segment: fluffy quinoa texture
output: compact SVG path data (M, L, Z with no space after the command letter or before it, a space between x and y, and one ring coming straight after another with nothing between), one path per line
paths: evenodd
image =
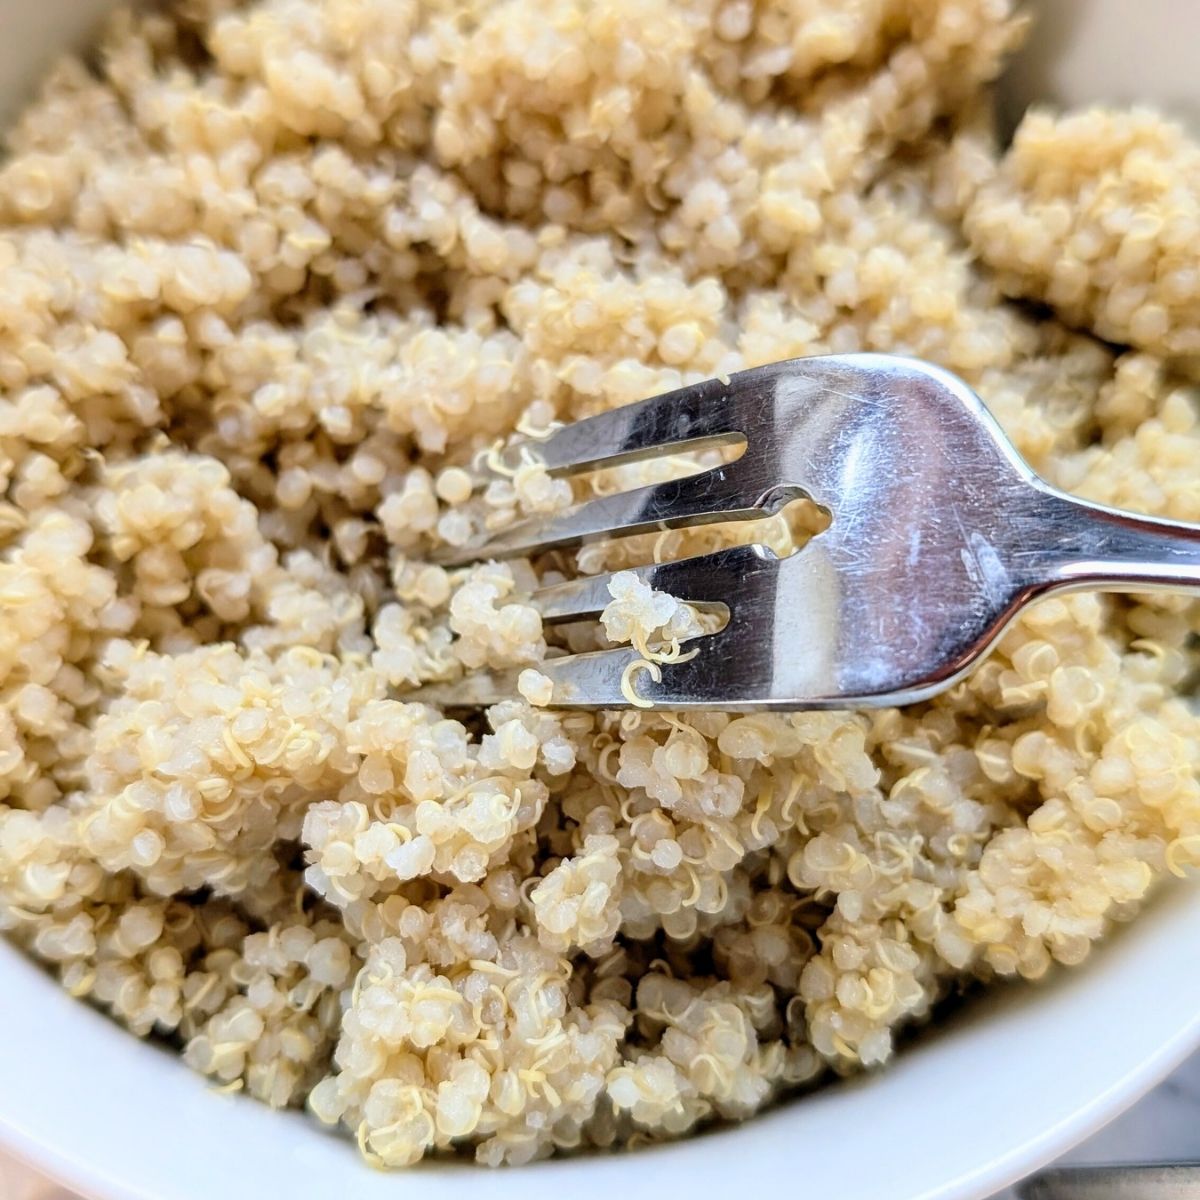
M430 549L571 500L533 461L472 497L470 464L504 437L787 356L880 349L930 358L973 384L1037 471L1081 496L1200 521L1200 152L1178 128L1148 113L1031 114L1002 157L991 139L987 88L1023 29L1003 0L185 0L167 13L114 17L93 60L63 60L9 134L0 200L0 929L137 1034L162 1036L214 1082L347 1128L372 1163L398 1167L453 1148L491 1165L676 1136L714 1118L742 1119L781 1094L888 1060L896 1034L965 984L1074 966L1167 875L1200 863L1200 720L1182 697L1196 664L1200 607L1176 598L1056 598L1031 609L970 679L934 702L898 711L780 715L560 714L544 707L547 638L526 596L539 580L705 550L725 535L713 529L450 573L428 562ZM484 666L523 668L521 692L468 727L403 697L412 685ZM605 618L611 634L666 656L694 616L624 583Z

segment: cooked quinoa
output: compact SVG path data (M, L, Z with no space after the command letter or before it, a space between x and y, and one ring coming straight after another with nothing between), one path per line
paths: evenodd
M1146 112L1029 115L1002 157L992 142L987 89L1023 30L1003 0L188 0L164 15L115 15L93 60L63 60L9 134L0 198L0 929L136 1034L163 1036L214 1083L346 1128L372 1163L398 1167L453 1148L491 1165L676 1136L714 1118L742 1119L782 1094L888 1060L897 1034L962 985L1074 966L1167 875L1200 863L1200 720L1182 696L1197 659L1200 607L1175 597L1050 599L1029 611L971 678L937 701L898 711L759 715L553 712L539 664L549 654L598 645L599 625L545 633L527 595L539 582L711 549L729 534L714 527L451 572L429 563L431 549L647 476L640 466L569 486L529 460L473 496L471 465L515 435L790 355L881 349L929 358L970 381L1038 472L1077 494L1175 518L1200 521L1200 150L1174 125ZM623 576L602 626L665 673L697 614ZM404 698L412 686L482 667L520 667L520 693L467 726Z

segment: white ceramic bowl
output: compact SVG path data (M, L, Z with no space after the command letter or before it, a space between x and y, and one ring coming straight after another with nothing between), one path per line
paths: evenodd
M276 1114L246 1099L217 1096L173 1057L137 1041L95 1012L69 998L7 945L0 946L0 1142L38 1168L95 1200L332 1200L383 1200L419 1190L423 1200L442 1200L482 1189L496 1200L593 1200L686 1194L692 1200L783 1190L824 1200L978 1200L1066 1150L1129 1105L1200 1043L1200 895L1194 887L1166 893L1134 927L1097 952L1089 964L1043 988L1007 987L922 1039L881 1075L823 1091L736 1128L634 1155L558 1161L484 1176L474 1168L437 1166L399 1175L378 1175L360 1162L353 1146L296 1114ZM1193 48L1200 43L1200 5L1173 0L1077 0L1045 6L1046 23L1010 83L1019 103L1025 98L1155 100L1182 113L1200 109ZM0 114L9 111L55 49L82 35L106 0L0 0Z

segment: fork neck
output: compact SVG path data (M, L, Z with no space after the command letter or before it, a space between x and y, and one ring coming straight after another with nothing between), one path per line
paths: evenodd
M1049 520L1043 542L1030 552L1038 557L1041 578L1047 581L1051 590L1098 590L1139 592L1160 590L1200 592L1200 525L1157 519L1084 501L1053 489L1046 489Z

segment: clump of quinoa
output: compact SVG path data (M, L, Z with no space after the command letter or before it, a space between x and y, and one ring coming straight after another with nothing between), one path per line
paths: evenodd
M974 385L1036 470L1081 495L1179 519L1199 521L1200 150L1173 124L1147 113L1031 114L1003 157L993 147L986 90L1023 29L1006 0L892 0L794 5L729 0L253 0L184 0L171 12L113 17L91 69L64 58L8 135L0 193L0 929L136 1033L172 1036L189 1064L219 1084L346 1128L372 1163L392 1167L455 1150L492 1165L678 1135L714 1118L743 1119L778 1095L888 1060L896 1037L960 984L1074 966L1166 876L1200 864L1200 719L1180 691L1196 668L1200 605L1169 597L1051 599L1027 612L971 678L933 702L899 711L760 714L554 713L546 659L599 644L598 628L544 629L527 593L569 571L608 572L729 544L721 527L649 535L545 559L446 571L430 554L580 498L675 473L677 462L624 467L569 486L506 441L702 379L793 355L878 349L930 358ZM603 628L661 672L703 642L698 614L618 573ZM468 727L404 693L478 668L518 671L519 693ZM795 531L765 525L750 533L785 551ZM1049 305L1055 320L1004 303L1009 296Z

